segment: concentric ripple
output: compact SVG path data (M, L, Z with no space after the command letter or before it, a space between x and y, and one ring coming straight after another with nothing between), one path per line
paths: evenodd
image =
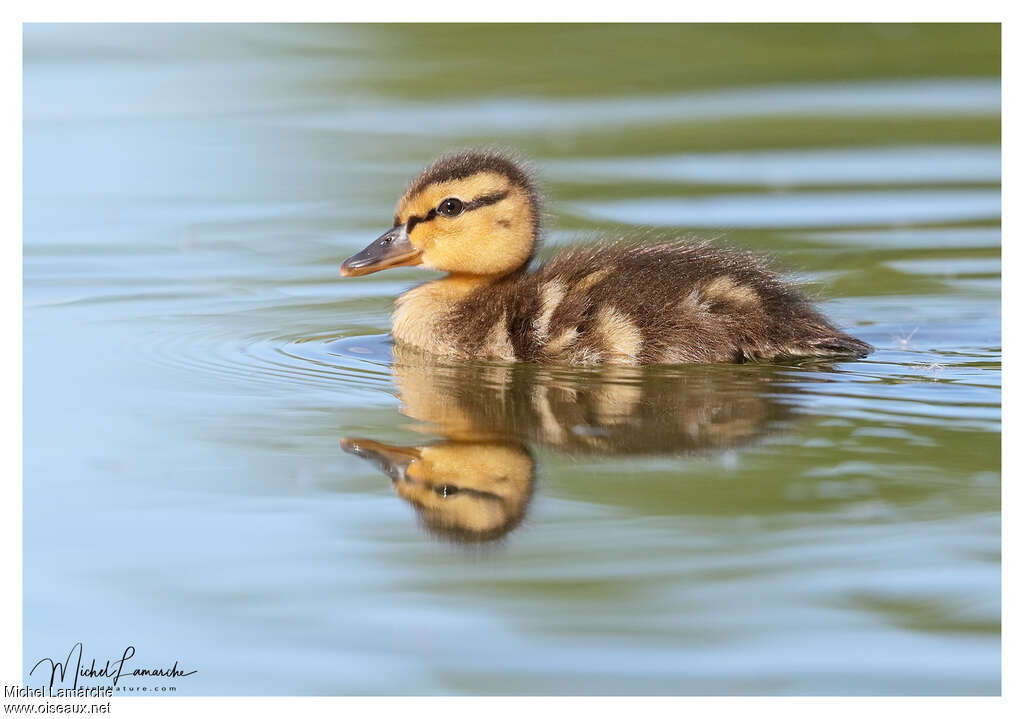
M390 384L390 339L387 335L339 337L337 333L321 333L299 336L268 332L219 337L211 332L212 326L192 324L190 332L161 333L147 346L149 359L166 368L185 373L195 382L248 386L265 391L293 392L302 388L334 391L387 390Z

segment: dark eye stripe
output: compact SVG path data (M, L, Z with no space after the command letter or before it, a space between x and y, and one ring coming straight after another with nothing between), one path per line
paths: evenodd
M496 493L453 485L443 485L449 489L447 496L452 496L459 494L475 497L475 498L505 504L504 498ZM434 487L436 494L438 487Z
M494 204L504 199L509 195L508 191L500 192L482 196L465 204L464 206L463 213ZM414 227L423 222L428 222L436 218L438 215L436 208L430 210L425 216L411 216L406 223L406 229L407 233L411 233Z
M464 211L469 211L494 204L504 199L509 195L508 190L496 193L482 196L464 205Z
M424 216L412 216L407 220L406 227L406 232L411 233L414 227L421 222L428 222L434 219L437 215L436 209L432 209Z

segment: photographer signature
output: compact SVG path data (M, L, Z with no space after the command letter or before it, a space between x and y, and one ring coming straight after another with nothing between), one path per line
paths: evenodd
M100 678L109 678L115 687L122 678L131 677L181 677L193 675L199 670L186 671L179 668L177 659L170 668L141 668L129 669L126 665L135 655L136 650L134 646L127 646L119 659L106 661L101 668L97 666L97 661L94 657L88 667L83 665L83 642L77 642L71 649L63 662L49 657L41 659L35 664L29 673L30 677L41 665L48 664L50 673L50 689L58 679L61 684L66 683L68 670L73 666L72 688L77 688L79 677L87 679Z

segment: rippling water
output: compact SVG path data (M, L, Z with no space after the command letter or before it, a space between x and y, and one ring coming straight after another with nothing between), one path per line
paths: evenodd
M177 684L182 694L651 693L655 694L998 693L1000 689L1000 94L997 26L562 27L34 26L25 29L25 483L25 668L82 640L88 656L118 656L129 643L151 664L179 662L200 670ZM391 299L428 273L403 269L345 282L337 278L337 263L388 227L395 199L411 174L441 151L476 143L510 145L531 158L546 187L548 248L639 226L722 237L721 242L774 254L841 325L878 348L866 361L606 371L443 363L393 347L386 336ZM419 482L391 481L416 458Z

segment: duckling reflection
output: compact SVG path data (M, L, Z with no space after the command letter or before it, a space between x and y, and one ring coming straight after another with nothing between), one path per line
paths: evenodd
M522 520L534 486L535 463L528 449L522 445L482 442L451 441L417 447L391 446L370 440L343 438L340 444L345 451L372 461L392 480L397 494L415 508L424 526L435 534L457 542L474 543L485 542L503 537Z
M374 462L393 481L396 493L414 507L427 530L452 541L478 543L502 538L522 522L532 495L537 468L530 447L535 445L575 456L693 455L746 445L783 425L790 415L789 407L777 400L772 390L777 377L770 368L760 367L738 373L735 368L620 368L588 373L520 365L446 364L400 345L394 347L393 373L403 415L423 423L416 429L443 436L445 440L412 447L394 446L363 438L342 438L343 450Z

